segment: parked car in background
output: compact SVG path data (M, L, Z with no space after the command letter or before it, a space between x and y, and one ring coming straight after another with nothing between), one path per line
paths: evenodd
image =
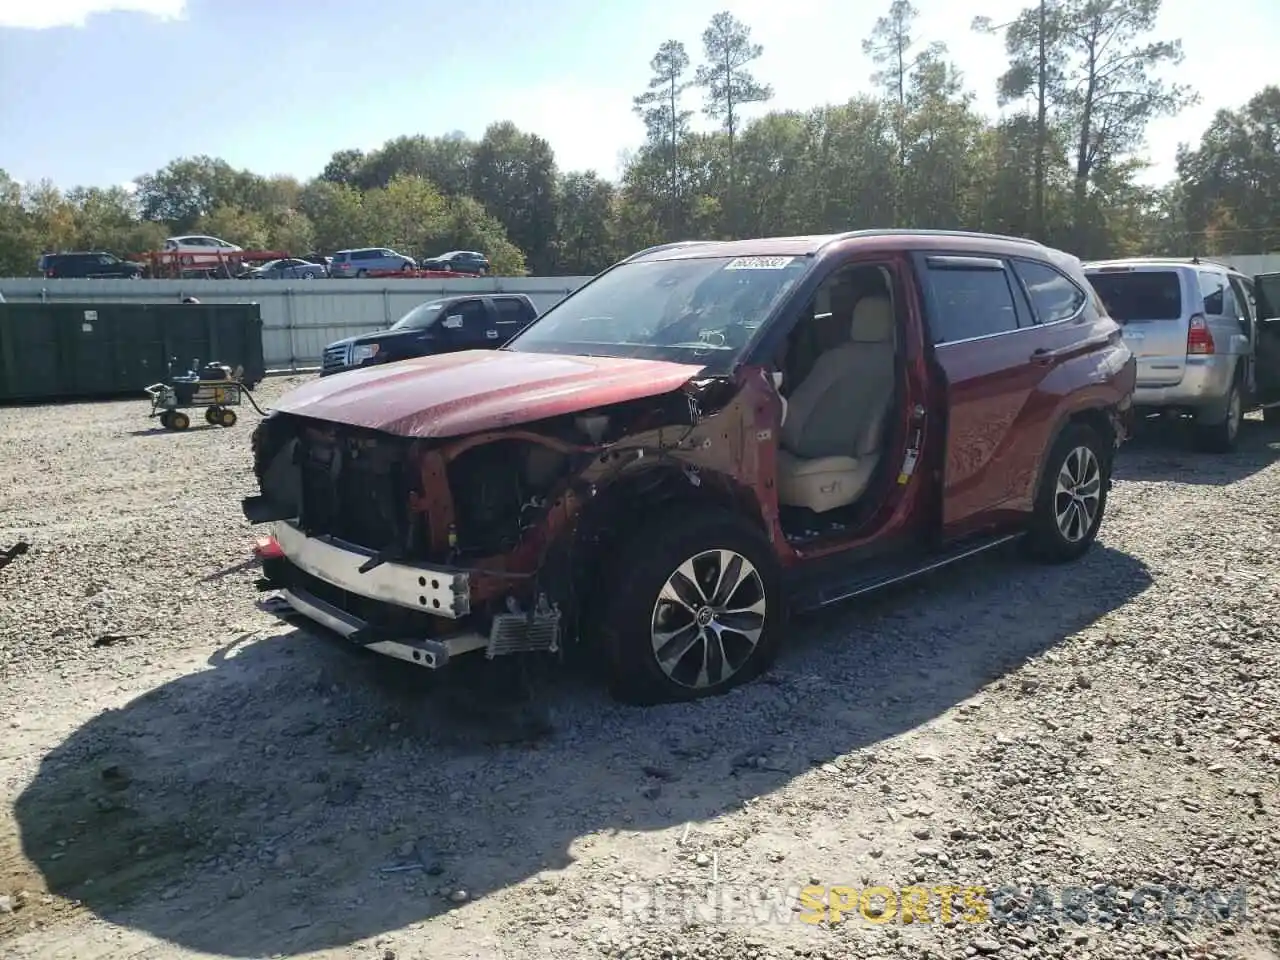
M41 256L38 266L43 276L49 279L139 279L146 273L143 264L123 260L105 251L81 251L77 252L47 253Z
M347 338L328 345L323 352L321 376L361 367L389 363L403 359L464 350L498 348L536 319L537 310L529 296L513 294L495 294L486 296L461 296L430 301L413 308L387 330Z
M215 259L244 251L240 246L213 237L198 235L179 236L165 239L162 250L167 253L190 254L202 254L211 259Z
M1272 313L1259 289L1259 278L1247 276L1227 265L1202 259L1135 258L1085 263L1085 273L1109 314L1122 325L1125 339L1137 358L1138 370L1134 404L1139 414L1159 414L1191 418L1199 443L1210 451L1227 452L1236 447L1243 414L1264 404L1280 401L1280 359L1276 340L1280 327L1266 317Z
M414 259L387 248L361 248L339 251L334 254L330 267L330 276L334 278L362 278L373 272L382 271L399 271L417 269Z
M473 251L453 251L422 261L419 269L444 271L485 275L490 271L490 262L484 254Z
M436 669L458 659L579 648L597 655L617 697L640 703L714 696L762 672L786 640L789 613L818 609L1018 540L1042 560L1070 561L1088 552L1103 521L1115 450L1125 437L1137 366L1117 323L1102 312L1077 259L1032 241L953 232L866 230L832 236L672 244L644 251L612 267L546 311L501 349L459 351L315 380L282 397L251 441L260 493L242 504L250 523L275 523L258 548L266 580L292 609L377 652Z
M319 279L327 276L327 268L320 264L297 258L283 258L265 263L248 271L246 277L252 279Z

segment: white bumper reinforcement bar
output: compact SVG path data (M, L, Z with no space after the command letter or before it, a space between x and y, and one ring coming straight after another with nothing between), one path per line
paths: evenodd
M446 666L452 657L487 647L488 640L478 634L467 633L440 640L415 639L379 640L365 645L369 650L428 668L437 669ZM367 626L364 621L300 589L281 590L281 598L296 612L348 639Z
M327 537L308 537L293 521L283 520L275 523L274 536L283 553L293 565L313 576L353 594L450 619L458 619L470 613L470 585L468 572L386 562L381 563L361 573L361 568L374 559L373 553L360 547Z

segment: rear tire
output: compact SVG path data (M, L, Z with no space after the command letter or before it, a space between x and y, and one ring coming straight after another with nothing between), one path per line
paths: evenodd
M1026 539L1026 546L1030 554L1043 562L1058 563L1073 561L1088 551L1095 540L1104 515L1111 474L1112 452L1097 431L1083 424L1071 423L1060 435L1051 449L1041 481Z
M611 695L621 702L638 705L688 701L720 695L759 676L776 658L783 608L778 567L771 545L754 528L733 514L704 508L661 513L612 555L619 558L603 584L607 592L601 635Z
M1238 376L1233 380L1226 402L1227 413L1222 422L1214 424L1195 424L1197 444L1205 451L1224 454L1232 452L1236 447L1243 418L1243 398Z

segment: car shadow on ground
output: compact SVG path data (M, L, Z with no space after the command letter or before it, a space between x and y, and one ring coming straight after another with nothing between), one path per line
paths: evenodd
M1243 420L1236 450L1228 454L1204 452L1197 448L1191 425L1185 422L1154 420L1142 422L1134 435L1121 449L1116 461L1115 479L1157 482L1177 482L1198 485L1227 485L1258 473L1280 458L1280 428L1263 423L1258 416Z
M569 673L539 693L554 730L531 740L510 717L461 710L470 678L445 688L424 671L354 650L330 635L289 629L216 652L208 670L182 677L87 722L47 755L14 806L23 852L57 894L80 901L100 917L191 949L221 955L293 954L340 946L429 919L450 909L449 890L466 889L471 899L501 893L511 909L546 909L547 898L521 899L510 888L546 871L568 867L600 833L645 833L705 821L783 787L816 764L915 730L1144 591L1152 581L1140 561L1100 544L1082 560L1064 567L1042 567L1000 553L789 627L785 652L767 676L720 699L644 710L613 705L595 685ZM610 862L607 875L621 878L628 864Z
M210 431L224 431L228 429L218 425L212 425L205 423L198 423L193 419L191 424L187 429L178 431L162 427L143 428L129 431L127 435L134 437L152 437L165 435L186 434Z

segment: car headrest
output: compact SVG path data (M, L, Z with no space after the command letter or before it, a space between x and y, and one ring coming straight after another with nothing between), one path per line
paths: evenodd
M888 297L877 295L869 295L860 299L854 308L849 339L855 342L866 343L877 343L892 342L894 338L894 313L891 301Z

